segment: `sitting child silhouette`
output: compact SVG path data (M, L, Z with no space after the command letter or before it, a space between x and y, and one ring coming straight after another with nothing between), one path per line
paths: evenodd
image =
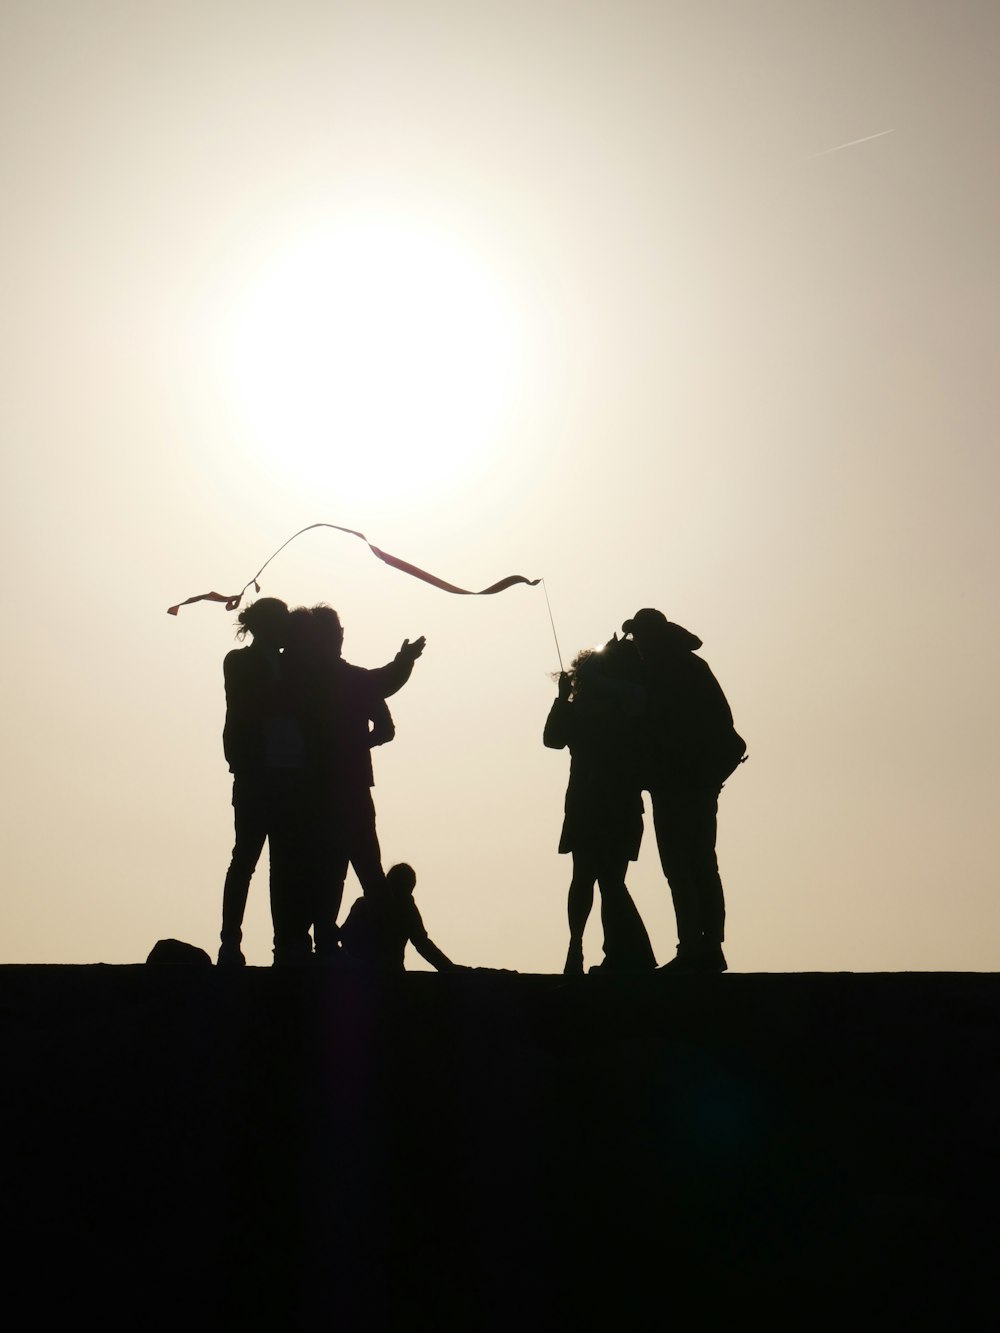
M415 872L408 864L400 863L391 867L385 874L385 898L376 914L368 897L362 897L355 901L340 930L341 947L354 962L373 969L403 971L406 944L411 943L420 955L438 971L455 970L457 966L430 940L413 897L416 880Z

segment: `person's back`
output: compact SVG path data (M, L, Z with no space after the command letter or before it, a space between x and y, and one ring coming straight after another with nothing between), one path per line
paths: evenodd
M388 710L370 671L350 664L339 658L327 665L323 686L326 733L327 758L336 788L342 791L371 788L374 784L371 751L373 744L381 744L391 737L392 725ZM373 733L372 722L381 721L378 731Z
M645 734L645 760L651 784L678 783L720 788L745 748L734 730L732 712L720 686L707 662L696 654L703 641L679 625L667 622L642 643L644 679L648 700Z
M262 767L266 764L266 721L287 711L283 697L281 678L280 652L255 643L229 652L223 661L223 669L226 703L226 714L223 732L223 751L231 772L244 772Z
M341 948L356 962L377 970L404 970L405 947L409 937L408 924L403 919L396 905L387 905L377 919L370 897L361 896L353 903L340 929Z

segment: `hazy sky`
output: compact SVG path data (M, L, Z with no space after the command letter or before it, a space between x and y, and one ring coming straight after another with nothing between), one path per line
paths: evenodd
M1000 953L996 833L1000 786L998 558L1000 7L992 0L439 3L6 0L0 9L0 225L6 690L2 962L139 962L161 936L215 948L231 835L230 780L222 754L222 657L233 645L232 616L205 604L168 618L164 608L190 593L237 590L287 535L315 520L345 525L453 582L480 587L510 572L545 576L564 657L602 640L639 606L654 605L701 636L752 755L721 795L719 852L729 907L727 953L734 970L995 969ZM268 569L262 591L295 604L325 599L342 612L348 660L374 667L422 632L429 647L393 708L398 739L374 755L384 861L410 860L429 932L456 961L531 972L561 968L570 859L556 854L569 758L540 744L558 662L540 588L479 600L448 597L379 565L356 540L321 531L303 538ZM650 825L630 882L662 962L677 940ZM271 960L265 867L252 883L245 948L252 964ZM601 955L596 911L588 961Z

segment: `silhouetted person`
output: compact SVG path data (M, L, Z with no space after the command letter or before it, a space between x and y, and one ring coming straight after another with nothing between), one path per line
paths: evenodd
M311 608L317 632L318 662L317 745L320 769L325 775L325 863L318 876L315 890L314 935L318 955L332 957L338 939L336 920L339 913L348 866L352 865L366 897L375 897L377 909L385 887L371 788L374 783L370 749L393 740L395 729L385 701L405 685L426 643L423 637L412 643L406 639L393 661L377 669L363 669L342 660L343 629L336 611L323 605Z
M624 881L628 863L637 858L644 828L635 728L645 697L635 678L634 648L614 640L600 652L581 652L559 680L559 691L544 727L543 742L549 749L569 748L571 759L559 853L572 853L573 870L567 904L570 940L564 971L569 975L583 974L583 935L593 904L595 882L600 886L605 960L603 966L607 971L652 970L656 964L646 930Z
M455 970L457 966L430 940L413 897L416 880L415 873L409 865L401 863L392 866L385 876L382 909L375 913L370 897L362 897L354 902L340 932L342 948L354 962L380 970L402 971L406 944L410 942L420 955L438 971Z
M224 887L219 964L243 964L242 927L249 884L266 840L269 844L271 909L274 932L275 961L293 961L308 953L308 934L304 934L298 861L304 772L304 740L284 676L281 652L289 619L287 604L275 598L260 598L239 614L238 638L252 634L252 644L228 653L223 664L227 709L223 736L224 752L233 776L235 843Z
M724 782L742 760L747 746L735 731L728 701L706 662L695 654L702 641L652 608L643 608L621 626L624 633L631 636L641 657L647 702L644 718L644 785L650 794L660 861L671 889L678 930L678 954L666 967L676 971L723 972L727 966L722 947L725 919L724 896L716 855L718 796Z

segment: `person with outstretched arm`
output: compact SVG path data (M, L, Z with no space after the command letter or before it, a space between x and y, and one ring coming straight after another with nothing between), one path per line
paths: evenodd
M372 792L374 782L371 749L394 739L395 727L385 700L404 687L425 647L425 639L405 640L394 659L380 668L365 669L346 662L342 655L344 632L337 612L328 606L311 607L317 657L315 705L316 733L312 743L323 785L325 861L315 881L314 937L318 956L331 958L336 948L338 918L348 866L352 866L366 896L375 898L377 911L385 886Z

